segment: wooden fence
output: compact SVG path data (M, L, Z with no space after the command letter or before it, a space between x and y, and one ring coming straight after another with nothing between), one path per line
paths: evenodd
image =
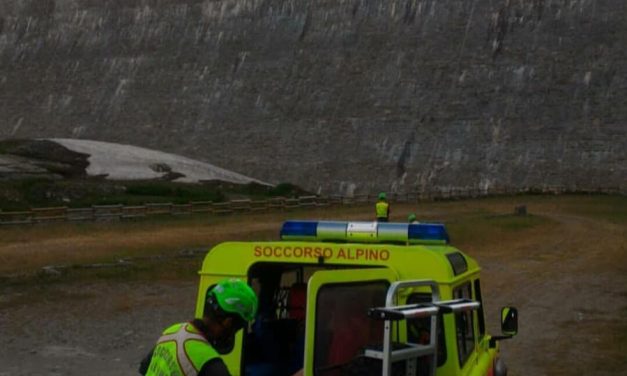
M12 211L8 212L0 211L0 225L12 225L63 222L129 220L161 215L173 216L197 214L201 213L217 215L225 215L237 213L271 211L328 206L332 202L328 199L315 196L301 196L303 197L291 198L279 197L266 200L241 199L224 202L192 202L185 204L161 203L148 203L144 205L129 206L121 205L94 205L88 208L72 208L64 207L34 208L27 211Z
M325 197L313 196L305 196L293 198L279 197L263 200L240 199L223 202L190 202L186 204L160 203L150 203L143 205L130 206L120 205L96 205L86 208L53 207L45 208L35 208L25 211L13 211L5 212L0 209L0 225L11 225L65 222L100 221L110 221L129 220L161 215L174 216L197 214L227 215L237 213L294 210L294 209L374 203L378 196L374 194L361 194L348 197L335 195ZM524 189L515 191L503 189L480 190L476 189L445 189L429 192L394 194L387 194L388 201L395 203L409 203L433 200L450 200L490 196L520 194L528 193L559 194L567 193L570 191L557 187L549 187L542 189ZM602 189L591 193L614 194L626 194L619 189Z

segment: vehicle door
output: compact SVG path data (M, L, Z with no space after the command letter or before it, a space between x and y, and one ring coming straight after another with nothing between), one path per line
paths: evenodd
M304 376L337 376L345 372L347 367L356 367L355 360L359 360L366 347L381 345L383 341L383 322L370 319L366 313L371 308L384 306L387 292L391 283L397 280L397 274L388 268L370 268L368 269L346 269L315 272L308 281L304 372Z

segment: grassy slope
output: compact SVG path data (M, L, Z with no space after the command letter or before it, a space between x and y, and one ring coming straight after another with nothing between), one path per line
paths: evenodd
M288 218L371 220L371 206L356 206L303 211L277 212L253 215L170 217L148 219L135 222L60 224L41 226L11 227L0 228L0 275L26 273L35 271L46 265L103 262L115 261L120 258L153 255L174 255L185 249L211 246L224 240L276 239L281 222ZM421 203L416 205L401 204L393 205L392 220L403 221L408 212L417 212L419 219L426 221L443 221L447 223L454 245L472 255L481 254L482 250L534 235L534 242L542 242L544 237L556 236L551 231L557 225L547 216L538 213L579 215L623 226L627 223L627 198L614 196L574 196L528 196L496 198L462 201ZM530 216L522 217L512 215L514 206L521 203L527 203Z
M147 203L168 203L181 204L196 201L205 201L220 202L233 198L266 199L270 197L281 196L307 195L307 193L290 184L281 184L276 187L267 187L255 184L240 185L216 182L200 184L180 183L164 181L109 181L97 178L80 178L60 180L54 180L39 178L30 178L13 181L0 181L0 210L6 211L20 211L35 207L47 207L64 206L77 208L112 204L139 205Z

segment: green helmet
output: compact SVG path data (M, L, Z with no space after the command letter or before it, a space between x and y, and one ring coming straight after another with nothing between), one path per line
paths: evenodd
M408 222L412 222L416 220L417 217L416 216L414 213L410 213L408 216Z
M385 192L381 192L380 194L379 192L378 199L381 200L385 200L386 198L386 194Z
M247 321L252 321L256 315L258 304L257 296L251 287L240 279L231 278L223 280L210 290L209 293L214 295L221 309L228 313L233 313L238 315Z

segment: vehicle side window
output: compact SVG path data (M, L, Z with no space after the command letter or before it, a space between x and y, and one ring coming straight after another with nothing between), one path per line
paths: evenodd
M474 281L475 293L475 300L479 302L480 306L477 311L478 322L479 330L479 334L482 338L486 332L485 327L484 308L481 294L480 281L479 279Z
M458 356L460 367L463 367L464 364L473 351L475 344L475 338L473 318L473 311L455 313L456 337L458 352ZM453 290L453 297L456 299L466 298L467 299L472 299L471 283L469 282L460 286Z
M407 337L409 342L420 344L428 344L430 340L430 332L431 320L430 316L425 318L411 319L407 320ZM444 328L441 315L439 315L437 320L438 332L438 340L437 365L438 367L442 365L446 362L446 345L444 333ZM406 304L428 303L432 302L432 295L429 293L412 293L407 299Z
M352 360L363 353L364 349L370 345L382 344L383 338L383 321L373 320L368 317L367 312L370 308L384 306L388 285L386 281L325 285L320 289L316 298L316 314L314 344L314 375L322 376L338 374L342 369L349 367Z

